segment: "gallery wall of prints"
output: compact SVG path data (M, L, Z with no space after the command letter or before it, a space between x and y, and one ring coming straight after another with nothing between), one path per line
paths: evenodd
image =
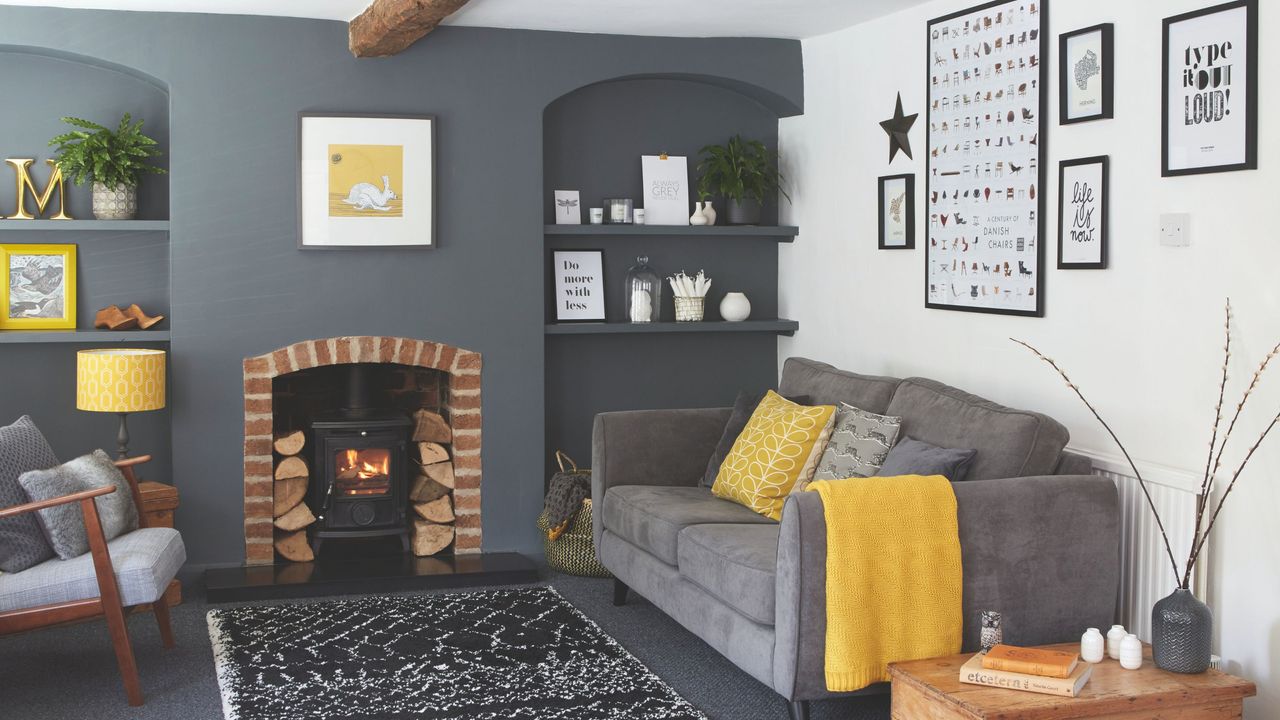
M1043 166L1044 55L1047 12L1042 1L1015 0L985 5L931 21L928 25L928 155L927 184L926 307L1037 316L1043 314Z

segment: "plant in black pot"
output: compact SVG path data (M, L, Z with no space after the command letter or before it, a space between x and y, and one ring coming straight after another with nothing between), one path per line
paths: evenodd
M88 120L64 116L61 121L78 129L57 136L49 141L49 146L56 146L56 161L64 177L79 185L92 181L93 215L100 220L130 220L137 215L137 186L141 175L148 173L162 174L167 171L146 161L162 154L155 140L141 133L143 121L133 122L130 114L125 112L117 128L113 130Z
M776 165L776 154L758 140L745 140L739 135L735 135L724 145L707 145L700 150L701 158L697 168L701 175L698 187L699 198L704 201L714 195L726 197L729 224L738 225L758 224L765 199L772 192L779 192L790 202L790 197L782 187L783 179Z
M1161 669L1182 673L1202 673L1210 667L1212 636L1212 610L1192 594L1191 583L1195 566L1218 519L1224 504L1253 455L1280 421L1280 413L1274 415L1236 464L1218 477L1223 467L1224 451L1242 413L1271 361L1280 353L1279 343L1260 362L1227 424L1223 425L1224 401L1232 352L1232 313L1229 300L1226 309L1224 360L1208 454L1197 497L1195 521L1188 556L1181 569L1176 561L1162 520L1141 473L1116 435L1078 388L1055 362L1027 343L1016 340L1054 368L1100 423L1120 449L1138 481L1162 537L1166 553L1172 568L1176 585L1174 592L1156 603L1152 611L1152 649L1154 663Z

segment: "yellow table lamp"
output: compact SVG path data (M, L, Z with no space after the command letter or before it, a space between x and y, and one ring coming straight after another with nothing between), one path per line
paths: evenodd
M127 426L127 413L162 409L166 403L165 351L149 349L94 349L78 351L77 356L77 409L86 411L119 413L120 421L118 436L118 458L127 457L129 438Z

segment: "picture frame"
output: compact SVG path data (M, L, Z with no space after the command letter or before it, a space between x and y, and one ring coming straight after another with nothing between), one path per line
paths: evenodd
M645 225L688 226L691 213L688 157L663 155L641 155L642 175L642 195L640 205L645 211Z
M436 116L429 115L336 113L305 112L298 114L298 248L302 250L346 250L395 247L411 249L431 249L436 247L437 208L436 165Z
M1161 156L1163 177L1257 169L1258 132L1258 0L1237 0L1167 18L1163 22L1162 49L1162 131Z
M600 249L559 249L551 251L552 295L553 316L556 323L602 322L606 320L604 251Z
M1114 23L1104 23L1061 34L1059 40L1059 124L1064 125L1113 118L1114 70Z
M554 190L554 208L555 224L560 225L582 225L582 217L580 197L580 190Z
M75 244L15 244L0 244L0 266L6 270L6 280L0 287L0 330L36 330L73 329L77 327L76 300L77 275L76 268L77 248Z
M1049 9L1047 1L994 0L930 20L926 24L926 135L924 292L925 308L1041 318L1044 314L1045 260L1045 195L1046 137L1048 103Z
M1106 269L1108 259L1109 156L1094 156L1059 161L1058 247L1057 268L1062 269Z
M915 174L900 174L878 177L878 250L898 250L915 248Z

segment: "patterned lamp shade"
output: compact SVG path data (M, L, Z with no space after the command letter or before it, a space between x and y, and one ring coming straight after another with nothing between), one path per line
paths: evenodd
M146 349L92 349L77 352L77 409L86 411L123 413L162 409L166 403L165 351Z

